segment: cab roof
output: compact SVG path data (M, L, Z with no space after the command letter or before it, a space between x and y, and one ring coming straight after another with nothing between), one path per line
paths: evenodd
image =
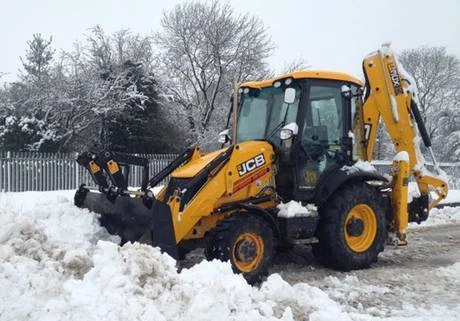
M301 71L289 73L267 80L247 82L241 84L240 87L245 87L260 88L265 87L272 86L275 81L284 79L288 78L299 79L309 78L316 79L320 79L337 80L341 81L350 82L362 87L364 84L361 80L351 75L344 73L332 71L312 70L305 70Z

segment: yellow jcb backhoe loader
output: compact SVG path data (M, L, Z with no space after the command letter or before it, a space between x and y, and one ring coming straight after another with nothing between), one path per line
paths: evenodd
M189 248L204 247L207 258L230 261L235 272L242 273L249 282L257 282L266 275L275 250L287 242L300 240L313 242L313 254L325 265L342 270L367 268L375 261L388 239L405 246L408 222L426 221L430 209L447 196L448 188L446 179L426 171L419 147L419 136L431 153L431 143L417 107L413 81L404 71L389 48L385 46L363 59L365 82L344 73L307 70L286 74L267 81L241 83L235 94L233 112L233 134L228 130L221 133L220 141L228 146L203 155L197 147L187 150L160 172L149 180L147 159L112 152L82 153L77 161L89 170L97 186L81 186L75 194L75 204L101 214L100 222L110 232L121 236L122 242L137 241L147 233L153 244L177 259ZM383 177L368 163L372 158L380 119L382 119L398 154L394 157L391 180ZM316 205L317 212L309 215L279 215L279 203L291 201ZM130 164L144 168L144 180L140 191L128 191L127 180ZM408 183L410 175L414 175L421 194L408 205ZM150 189L169 176L169 181L155 197ZM432 154L436 171L438 166Z

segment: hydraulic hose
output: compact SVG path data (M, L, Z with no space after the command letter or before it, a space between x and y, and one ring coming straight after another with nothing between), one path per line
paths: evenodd
M414 100L411 100L411 110L417 124L417 126L425 146L428 148L431 147L431 140L428 134L425 124L423 120L420 112L417 105Z

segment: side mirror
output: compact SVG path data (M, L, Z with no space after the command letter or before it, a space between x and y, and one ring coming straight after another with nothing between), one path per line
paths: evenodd
M282 128L280 132L280 136L281 140L288 140L292 138L294 136L298 134L298 126L295 122L291 122Z
M351 90L350 87L346 85L342 85L341 88L341 92L342 96L346 98L350 98L352 93L351 94Z
M296 94L296 90L293 88L289 87L285 89L284 97L284 101L286 104L290 104L294 103Z
M231 140L230 135L230 131L231 130L227 129L218 134L218 142L222 144L224 144L230 141Z

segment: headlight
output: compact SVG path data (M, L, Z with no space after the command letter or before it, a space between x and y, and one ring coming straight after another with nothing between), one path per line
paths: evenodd
M295 122L291 122L283 127L280 131L280 136L281 140L287 140L298 134L298 126Z
M230 136L229 138L230 133L229 129L226 129L218 134L218 142L222 144L224 144L230 141Z
M292 138L293 134L293 131L290 129L283 128L280 132L280 136L281 140L286 140Z

